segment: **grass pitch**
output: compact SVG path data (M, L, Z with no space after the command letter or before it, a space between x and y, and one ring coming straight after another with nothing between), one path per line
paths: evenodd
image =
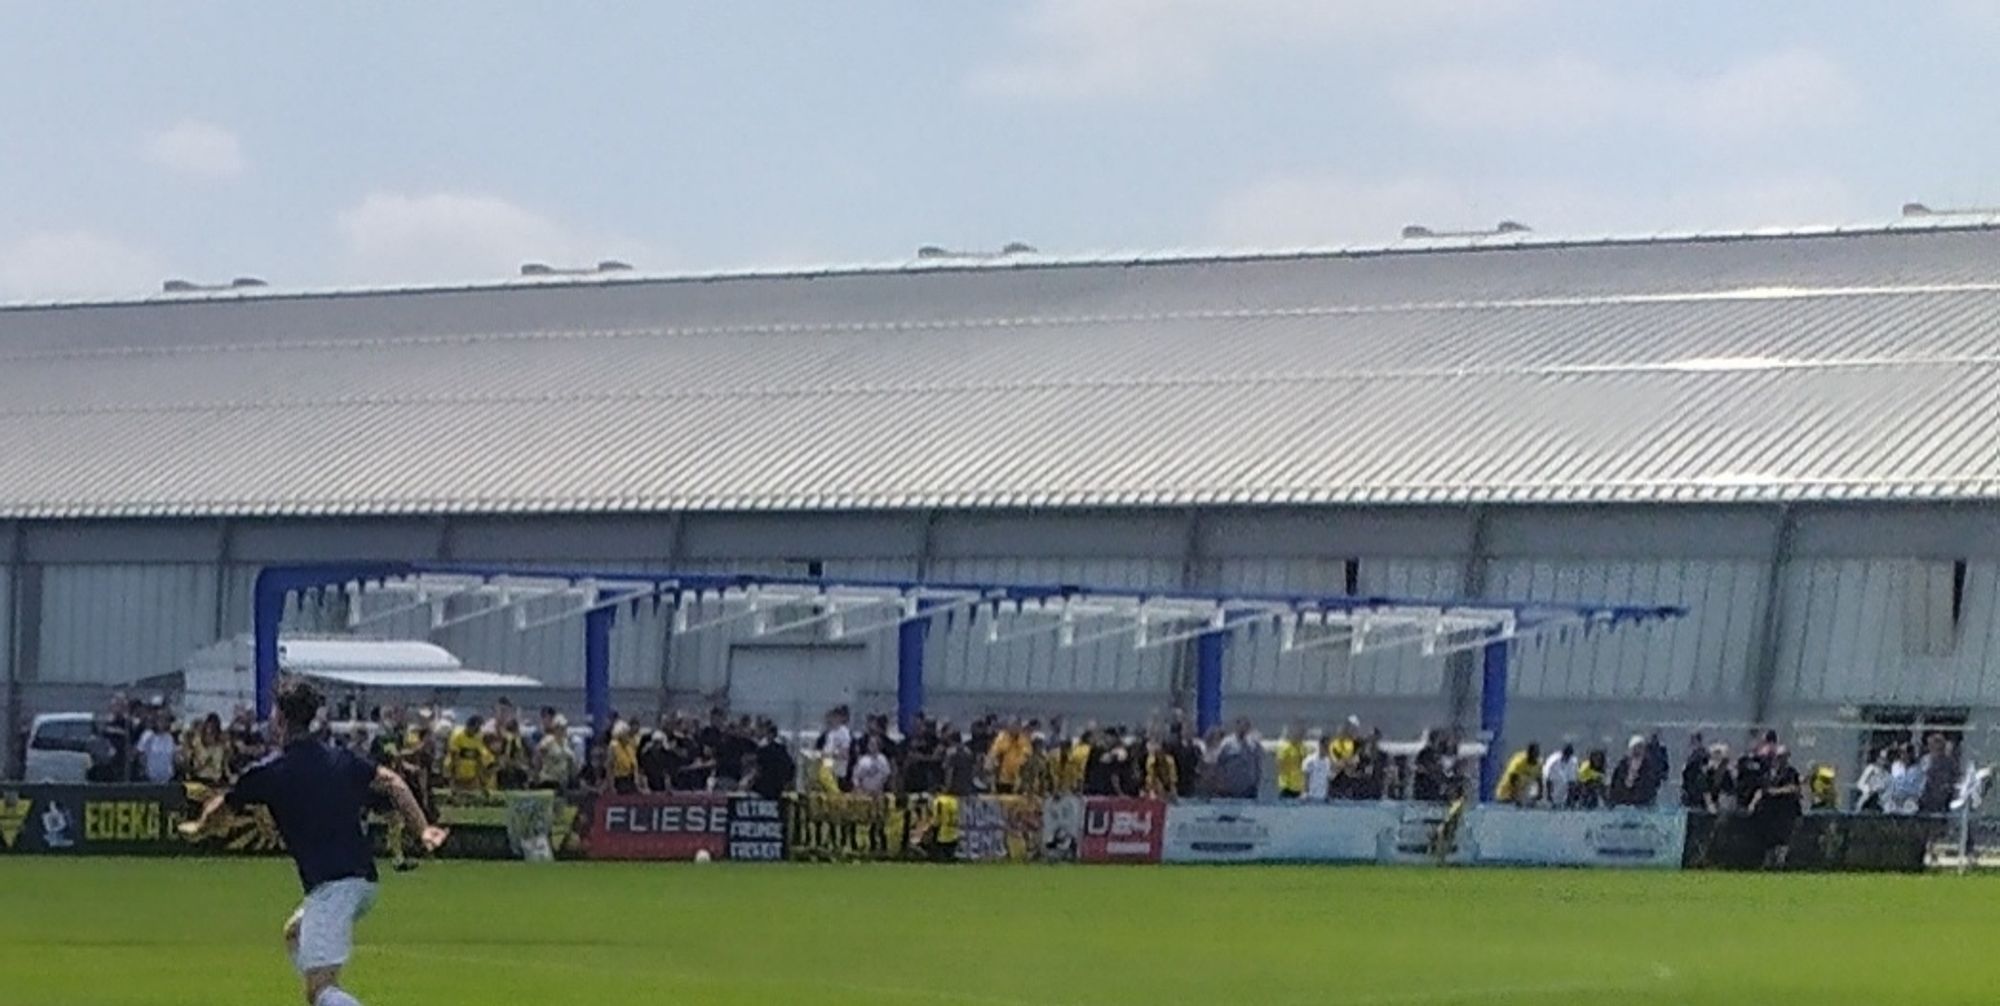
M345 984L370 1006L692 1004L1050 1006L1557 1004L1991 1003L2000 998L2000 884L1988 879L1354 868L1120 868L440 863L385 880L381 904L362 924ZM276 936L299 893L288 865L278 860L64 860L0 859L0 1004L7 1006L244 1006L295 1002L298 992Z

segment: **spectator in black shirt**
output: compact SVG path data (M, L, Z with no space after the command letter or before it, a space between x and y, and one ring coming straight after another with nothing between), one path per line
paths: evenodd
M1708 770L1710 755L1704 744L1702 734L1696 733L1691 736L1681 775L1681 806L1685 809L1696 811L1707 810L1709 801Z
M1449 768L1447 762L1455 753L1448 755L1444 746L1447 742L1440 734L1430 737L1416 755L1412 766L1411 799L1420 802L1442 802L1445 798Z
M943 791L953 796L968 797L976 794L976 775L980 759L972 750L963 737L954 730L946 734L945 743Z
M1926 739L1926 751L1919 765L1923 775L1923 785L1918 801L1918 812L1922 814L1943 814L1949 811L1958 789L1962 772L1959 759L1951 744L1943 734L1933 733Z
M698 750L711 758L721 750L728 728L726 711L720 706L710 708L708 723L700 728L694 737Z
M89 781L116 783L130 782L133 777L134 749L141 728L139 720L130 715L128 701L121 692L111 698L109 714L101 725L100 734L110 747L110 756L105 765L96 769L97 777Z
M944 774L944 752L936 724L927 718L919 718L913 738L909 739L901 775L902 791L908 793L934 793L942 787Z
M1764 786L1771 756L1777 745L1776 731L1767 731L1760 736L1753 732L1749 746L1744 754L1737 762L1734 775L1737 806L1748 809Z
M763 739L757 748L754 758L755 772L748 784L751 791L766 799L777 799L794 788L797 772L797 765L788 745L774 722L766 721L763 725Z
M1129 733L1122 737L1119 747L1122 757L1118 763L1116 785L1121 796L1139 796L1146 791L1146 768L1147 750L1143 739Z
M1199 746L1193 743L1191 732L1183 719L1177 719L1170 729L1167 749L1175 763L1178 792L1183 795L1196 795L1203 792L1202 783L1203 754Z
M1614 769L1609 782L1610 806L1644 806L1646 776L1649 771L1650 754L1645 738L1634 735L1628 747L1628 753Z
M1097 733L1091 740L1090 757L1084 771L1083 794L1091 796L1120 796L1121 761L1126 755L1113 731L1105 730Z
M1764 864L1766 869L1782 869L1787 859L1791 837L1802 812L1802 788L1800 774L1790 765L1787 750L1779 746L1772 753L1762 785L1749 807L1754 832L1760 837L1764 852Z
M646 742L638 756L638 765L641 776L645 779L648 792L667 793L672 791L674 770L678 767L674 749L668 736L664 731L656 730L649 734Z
M1727 746L1719 743L1710 748L1702 770L1702 804L1700 808L1710 813L1719 814L1735 809L1738 805L1736 801L1737 785Z
M725 730L715 749L714 789L720 792L737 791L740 779L746 770L745 761L754 757L758 746L751 717L743 716Z

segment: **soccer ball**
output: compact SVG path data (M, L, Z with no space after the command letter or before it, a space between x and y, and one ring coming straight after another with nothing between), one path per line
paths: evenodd
M694 862L699 863L709 863L713 857L707 849L702 849L697 851L694 857Z

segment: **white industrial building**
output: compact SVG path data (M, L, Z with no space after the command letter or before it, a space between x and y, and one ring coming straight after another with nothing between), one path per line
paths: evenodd
M1319 253L925 260L892 267L670 277L547 277L468 287L280 293L262 289L0 308L0 666L8 725L33 710L100 706L107 686L171 671L192 651L249 629L251 580L263 564L352 558L1240 590L1675 604L1687 619L1526 649L1514 660L1511 739L1608 738L1654 722L1792 725L1906 715L1991 721L2000 689L2000 228L1933 217L1875 229L1566 241L1519 233ZM670 619L649 613L619 626L613 679L622 708L732 700L803 717L834 696L892 709L894 639L852 643L805 635L672 638ZM961 629L932 636L929 703L952 713L997 709L1135 719L1187 698L1191 655L1114 641L1062 650L1050 637L994 648ZM1474 668L1404 650L1353 657L1338 648L1280 655L1275 639L1243 638L1229 648L1228 710L1265 721L1357 713L1402 733L1471 712ZM537 676L572 703L582 675L577 623L522 633L504 619L466 622L434 636L472 667ZM295 620L305 630L339 622L317 610ZM423 637L423 620L374 628Z

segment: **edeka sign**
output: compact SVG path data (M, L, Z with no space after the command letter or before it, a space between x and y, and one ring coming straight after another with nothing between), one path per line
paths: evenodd
M785 824L782 801L755 797L739 796L731 799L728 807L727 858L738 861L780 861L786 857Z
M1167 825L1168 807L1162 801L1134 798L1090 797L1083 800L1083 826L1078 845L1078 859L1087 863L1154 863L1162 860L1162 838Z
M1470 814L1465 829L1472 836L1476 863L1506 865L1680 868L1687 832L1687 815L1679 810L1619 809L1589 811L1556 811L1481 806Z
M174 827L182 820L184 793L180 786L98 785L85 786L31 785L27 786L0 786L0 854L108 854L127 855L186 851Z
M600 796L596 802L588 845L590 859L691 860L701 851L718 858L727 851L730 816L730 797L710 794L663 794L649 795Z

